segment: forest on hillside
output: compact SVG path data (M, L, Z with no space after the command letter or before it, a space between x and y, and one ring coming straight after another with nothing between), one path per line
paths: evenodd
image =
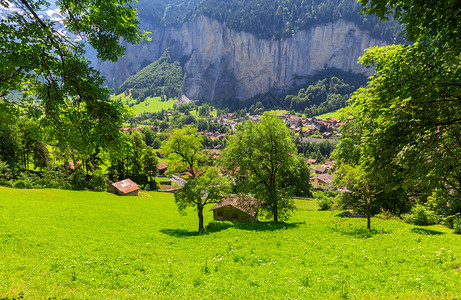
M238 1L204 0L200 1L194 0L160 0L148 1L144 0L137 4L140 20L156 26L177 26L203 15L225 23L228 27L237 31L249 32L261 38L268 39L286 39L300 31L308 29L314 26L342 19L354 22L360 28L370 32L373 37L400 44L403 40L400 35L403 28L397 21L391 18L388 22L383 22L373 15L360 15L361 6L354 0L254 0Z
M138 103L144 101L147 97L162 96L169 98L173 98L181 96L183 88L182 78L183 76L183 71L178 61L172 61L170 58L170 51L167 49L163 55L156 61L142 69L137 73L129 78L117 89L116 94L125 93L131 93L132 98L137 100Z

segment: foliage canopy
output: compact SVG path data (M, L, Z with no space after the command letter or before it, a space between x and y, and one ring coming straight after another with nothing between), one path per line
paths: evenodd
M296 172L294 167L300 166L295 160L296 149L289 130L281 120L274 116L266 112L258 123L249 121L239 130L234 138L229 139L226 149L222 153L222 163L231 175L235 177L236 183L238 188L245 192L253 194L260 200L262 204L261 208L267 212L269 216L273 217L275 221L286 219L293 208L293 202L286 197L289 193L294 191L283 176L287 172ZM294 185L296 185L296 180L294 180ZM296 170L302 170L302 167Z
M460 9L459 3L448 1L434 3L423 1L376 1L361 1L366 6L365 11L376 14L384 19L386 15L395 11L395 17L406 25L406 36L414 44L369 48L361 59L361 63L367 67L375 67L376 73L366 88L359 90L353 98L352 107L344 114L348 119L343 138L337 149L337 158L342 162L355 166L360 166L364 171L363 176L373 183L378 193L387 195L387 199L398 193L408 200L417 199L424 203L436 188L441 188L449 192L445 206L460 207L455 204L461 202L461 169L459 163L461 159L461 48L458 36L461 23L461 15L452 13Z
M102 87L104 81L84 57L86 42L96 50L98 59L116 61L125 51L121 41L137 43L147 35L140 31L136 11L131 5L131 0L115 0L95 2L91 1L57 1L56 4L60 10L59 19L55 17L47 18L39 16L40 12L50 8L50 4L45 1L18 0L12 1L0 0L0 8L7 12L0 22L0 50L2 57L0 64L0 114L5 115L16 113L13 103L4 98L11 92L18 91L25 95L22 107L32 117L39 119L42 125L49 128L49 138L68 142L72 147L84 152L91 152L96 144L106 146L118 139L118 128L122 121L123 106L114 101L109 100L109 90ZM76 36L75 40L63 34L64 30Z

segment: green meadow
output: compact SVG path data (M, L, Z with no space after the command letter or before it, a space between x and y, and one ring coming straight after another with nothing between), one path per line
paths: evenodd
M345 218L340 211L319 211L315 201L297 200L297 209L288 223L273 223L264 220L258 223L213 222L211 212L206 211L204 223L209 225L205 234L196 234L198 223L196 213L191 209L185 217L178 213L172 193L148 193L142 197L120 197L106 193L47 189L39 190L23 190L0 187L0 299L150 299L207 299L362 299L461 299L461 236L442 226L418 227L395 220L372 219L372 232L367 231L364 218Z
M124 105L133 104L133 106L129 108L135 114L149 112L147 113L158 112L164 110L172 109L174 104L177 101L174 99L170 99L166 101L161 101L161 97L149 97L144 101L136 105L136 101L129 94L128 96L123 93L118 95L112 95L111 98L120 100Z
M335 118L339 120L341 119L341 114L338 109L337 111L336 109L336 111L331 112L320 115L317 117L320 117L324 119L333 118Z

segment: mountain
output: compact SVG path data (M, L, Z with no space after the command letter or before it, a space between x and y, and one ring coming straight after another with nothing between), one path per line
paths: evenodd
M379 22L376 17L359 15L360 6L353 0L249 0L245 1L225 0L142 0L137 5L142 29L151 32L152 41L136 45L127 45L127 54L116 63L98 61L92 49L87 49L87 57L106 79L108 86L119 91L124 82L132 76L136 77L137 88L141 91L151 91L155 93L164 90L165 85L159 86L155 83L171 79L153 80L159 69L153 66L168 49L170 58L168 63L175 67L173 83L166 84L174 87L175 92L181 90L188 98L215 101L230 99L245 100L268 91L286 90L305 83L314 75L328 69L337 69L355 74L371 75L372 71L363 69L356 61L366 48L383 45L399 41L398 34L402 29L394 20L387 23ZM62 18L56 10L50 10L42 13L43 18L53 20L58 27L62 25ZM177 84L178 73L182 76L181 84ZM145 81L149 86L138 86ZM156 66L165 66L157 62ZM178 64L182 70L177 70Z

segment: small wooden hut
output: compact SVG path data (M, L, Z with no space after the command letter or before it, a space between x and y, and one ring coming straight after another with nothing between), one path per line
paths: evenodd
M136 183L129 179L127 179L114 183L109 184L107 190L108 192L113 193L120 196L138 196L140 188L139 187Z
M260 203L250 196L242 194L234 194L222 198L221 201L214 205L209 211L213 211L214 220L221 221L225 220L232 221L247 221L258 222L258 210L260 206Z

